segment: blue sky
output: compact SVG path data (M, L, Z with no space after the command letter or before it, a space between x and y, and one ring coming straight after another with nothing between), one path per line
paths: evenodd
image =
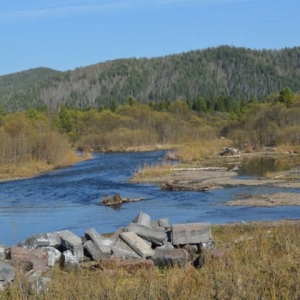
M119 58L146 57L155 57L218 46L227 45L257 49L277 49L288 47L300 46L300 0L116 0L0 0L0 52L1 62L0 75L11 73L42 66L64 71L105 61Z

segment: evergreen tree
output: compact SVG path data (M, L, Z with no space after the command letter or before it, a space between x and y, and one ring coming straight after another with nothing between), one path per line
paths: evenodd
M62 106L59 113L58 117L59 125L59 131L63 133L67 133L71 131L73 128L73 123L70 115L69 112L65 106Z
M287 105L289 105L291 102L294 96L292 91L289 87L285 87L280 93L279 98L279 102L283 103Z

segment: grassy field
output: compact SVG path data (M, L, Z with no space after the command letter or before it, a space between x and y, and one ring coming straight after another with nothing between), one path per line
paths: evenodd
M97 268L89 269L81 269L76 272L64 272L57 267L52 269L46 275L53 279L46 292L37 295L29 289L29 285L19 273L15 281L7 292L0 292L0 299L177 299L300 299L300 290L299 286L300 280L300 243L299 230L300 222L294 221L283 221L269 223L219 225L212 227L212 235L220 255L214 255L210 252L205 253L205 264L199 269L189 266L182 268L158 269L158 268L138 270L134 273L129 273L122 269L108 269L101 267L101 262Z

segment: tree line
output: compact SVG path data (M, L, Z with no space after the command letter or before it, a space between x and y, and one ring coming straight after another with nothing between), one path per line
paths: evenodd
M136 99L143 104L151 104L157 107L162 104L182 100L192 103L197 110L222 111L231 110L237 112L249 101L262 101L273 92L278 93L287 85L295 92L300 91L300 47L288 48L277 50L254 50L243 48L224 46L149 59L119 59L76 69L72 71L61 72L43 68L0 77L0 102L6 111L11 112L27 109L33 107L38 110L55 110L60 104L72 109L87 109L91 108L100 109L125 104L129 98Z

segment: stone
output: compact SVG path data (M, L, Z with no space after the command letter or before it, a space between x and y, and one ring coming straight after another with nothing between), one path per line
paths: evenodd
M151 220L150 223L150 227L153 228L159 228L160 227L158 221L159 220Z
M0 261L2 261L6 259L6 247L4 245L0 245Z
M30 248L32 249L42 247L53 247L57 248L61 245L61 240L58 234L54 233L39 233L41 234L36 234L20 242L17 246L19 247L26 248Z
M183 267L188 264L188 255L187 251L183 249L163 250L156 249L155 251L155 255L151 258L154 262L155 266L162 268L169 267Z
M10 257L12 261L18 261L26 263L30 262L31 264L32 262L32 269L35 271L45 272L47 270L48 260L48 253L40 249L30 249L18 247L12 247L10 250Z
M157 249L160 250L164 250L168 251L169 250L173 250L174 248L174 247L170 242L166 242L164 245L156 247L155 250Z
M158 222L159 227L168 228L170 227L169 220L168 218L162 218L164 219L159 219Z
M79 262L77 258L71 251L72 250L67 250L63 252L61 263L61 266L64 270L69 271L75 270L79 269Z
M141 258L141 256L134 251L131 247L120 238L118 238L112 248L112 252L114 256L124 259L135 258Z
M65 250L70 250L76 258L78 262L79 262L83 261L84 255L82 241L79 237L70 231L68 230L62 230L64 231L60 231L56 232L59 236L61 239L61 245L64 251Z
M0 281L0 291L4 291L8 289L9 289L9 285L11 285L7 282Z
M190 244L198 244L207 242L211 241L211 224L209 223L187 223L185 224L174 224L172 227L172 241L173 245Z
M106 257L110 256L111 253L111 249L113 245L113 239L107 238L105 238L98 233L94 228L91 228L87 230L86 229L85 236L88 240L90 240L97 246L101 253L102 257Z
M33 294L41 295L45 295L45 294L47 291L51 282L51 279L48 277L41 277L40 274L35 272L36 273L31 274L28 279L30 283L30 292Z
M194 263L202 252L200 245L201 244L187 244L183 246L182 245L182 249L186 250L188 254L188 260L194 264Z
M125 232L120 234L121 239L126 243L137 253L143 258L145 258L153 256L155 253L153 249L141 238L135 233L133 232Z
M89 240L84 243L84 249L86 250L87 254L87 256L91 258L93 260L98 261L103 257L102 253L95 243L91 240Z
M3 262L0 262L0 281L7 282L11 282L13 281L15 276L15 272L13 267Z
M48 261L47 265L51 267L53 267L55 264L56 263L60 261L62 255L60 251L53 247L43 247L40 249L48 253Z
M135 218L133 221L133 223L135 223L149 227L150 227L150 224L151 220L150 216L142 212L140 212Z
M167 240L167 236L164 230L160 228L155 228L147 227L143 225L135 223L130 223L128 227L128 230L135 233L140 237L148 241L157 245L163 245Z

